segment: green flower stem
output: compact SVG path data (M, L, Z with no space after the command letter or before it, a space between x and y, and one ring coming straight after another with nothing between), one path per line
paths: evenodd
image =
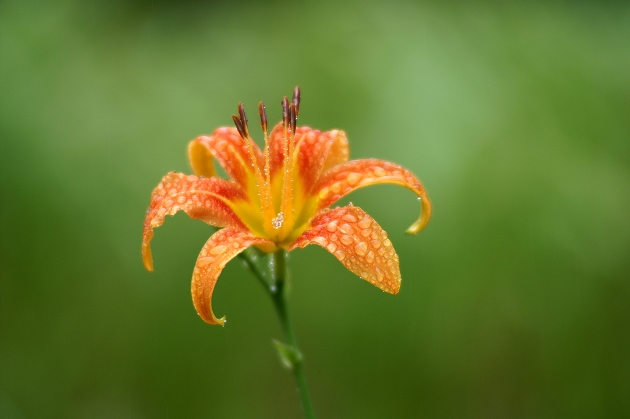
M288 365L293 372L297 385L305 417L309 419L315 419L314 410L310 398L304 374L302 356L298 348L295 336L290 321L287 306L287 274L286 259L287 255L285 250L281 249L273 254L272 275L276 286L269 290L279 318L286 342L286 345L278 345L283 359Z
M271 255L271 260L267 259L264 253L255 248L250 248L239 255L246 265L255 275L270 295L279 318L286 343L275 342L282 361L293 373L296 381L304 413L307 419L315 419L314 410L310 398L304 374L302 356L298 348L294 333L290 323L287 305L287 291L288 287L286 262L287 252L281 249Z

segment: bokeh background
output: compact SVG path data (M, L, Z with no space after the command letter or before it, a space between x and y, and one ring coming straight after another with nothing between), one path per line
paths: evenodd
M140 257L141 227L151 191L168 170L188 171L185 148L191 138L229 124L240 100L253 116L259 100L265 101L272 121L280 119L279 99L300 84L303 94L300 123L323 129L342 128L349 134L352 158L376 157L400 163L421 178L434 203L434 219L418 237L403 234L419 211L412 192L389 185L360 190L346 199L365 209L387 230L400 256L403 285L398 296L387 295L351 274L316 245L291 253L292 286L291 309L317 414L322 418L630 418L630 8L627 3L531 2L294 1L270 3L135 1L0 1L0 7L0 418L299 418L301 412L292 376L282 369L270 340L282 337L271 302L255 278L236 259L226 267L214 295L215 312L230 319L225 329L204 324L192 308L189 283L196 256L212 229L181 214L168 219L153 241L156 272L145 272Z

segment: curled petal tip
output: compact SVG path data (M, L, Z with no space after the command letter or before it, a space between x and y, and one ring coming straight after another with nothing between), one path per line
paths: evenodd
M150 258L144 258L144 266L147 271L152 272L154 271L153 263L152 258L148 257Z
M142 249L142 253L143 263L146 270L150 272L154 271L152 254L149 242L155 233L151 231L146 234L146 236L143 241Z
M406 231L407 234L416 234L425 228L429 221L432 213L432 206L427 196L426 195L419 197L421 204L421 214L418 220L411 225Z
M212 177L217 175L214 166L212 153L204 143L205 139L204 137L199 137L189 143L188 150L188 156L190 165L192 168L195 175L199 176Z

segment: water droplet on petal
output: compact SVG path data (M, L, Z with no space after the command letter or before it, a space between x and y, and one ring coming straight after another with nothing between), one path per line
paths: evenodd
M328 240L325 238L321 236L318 236L312 239L311 240L311 241L323 247L324 247L328 244Z
M353 172L353 173L348 174L347 178L346 179L349 185L352 186L356 185L360 180L361 179L361 175Z
M210 253L214 255L219 255L223 253L227 250L227 247L224 245L217 245L210 250Z
M271 222L273 227L276 229L279 229L282 225L284 221L284 216L282 212L279 212L275 218L273 218Z
M340 240L343 244L348 245L352 244L353 240L351 236L347 235L343 235Z
M350 214L345 214L342 218L342 220L352 223L353 223L357 222L357 218L354 215Z
M355 231L354 230L352 226L346 223L344 223L344 224L340 226L341 231L345 233L351 234Z
M366 254L368 247L366 243L364 242L360 242L355 245L355 250L358 255L362 256Z
M212 257L202 257L197 260L197 267L203 267L207 265L212 262L213 262L214 258Z

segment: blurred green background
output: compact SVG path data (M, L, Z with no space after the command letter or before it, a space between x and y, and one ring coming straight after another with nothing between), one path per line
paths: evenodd
M316 410L320 418L630 418L630 8L627 4L576 2L482 2L341 1L261 3L137 1L4 1L0 3L0 418L298 418L301 413L292 376L281 368L270 339L282 337L271 302L257 280L236 259L226 267L214 295L215 312L230 319L225 329L201 322L191 304L190 277L198 253L212 229L181 214L168 219L153 239L155 273L145 272L140 255L142 222L152 189L169 170L189 172L185 150L189 140L230 122L240 100L253 116L259 100L266 101L271 122L280 119L279 99L300 84L303 94L300 122L320 129L344 128L350 138L351 158L376 157L402 164L421 178L434 203L434 219L420 236L403 234L418 213L418 203L409 191L388 185L361 190L348 198L371 214L388 232L401 258L402 291L394 298L354 276L317 245L291 253L293 320Z

